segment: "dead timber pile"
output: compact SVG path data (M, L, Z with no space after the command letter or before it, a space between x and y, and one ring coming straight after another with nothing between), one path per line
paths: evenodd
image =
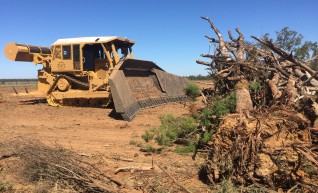
M287 52L270 41L263 40L257 37L251 36L259 43L255 44L244 41L244 34L236 27L238 37L234 37L230 30L228 34L230 41L225 41L219 30L209 18L201 17L208 22L218 38L204 36L216 47L212 54L202 54L201 56L212 60L208 62L197 59L197 63L205 65L209 67L215 86L209 94L211 105L216 98L227 96L234 91L236 103L235 111L222 117L213 135L213 141L208 145L209 155L207 160L201 171L207 183L215 184L226 178L238 185L263 187L278 191L282 190L290 192L298 191L313 192L318 191L318 147L317 143L318 113L317 95L318 85L317 72L310 67L310 61L301 61L294 57L292 53Z
M123 185L120 181L110 176L103 171L98 169L97 165L89 163L91 160L87 159L72 151L67 150L56 144L52 147L44 144L37 140L22 137L20 138L15 138L14 140L6 141L0 144L0 163L6 172L11 173L16 180L21 182L22 179L35 185L35 188L34 192L110 192L117 192ZM25 190L26 192L30 192L30 190Z

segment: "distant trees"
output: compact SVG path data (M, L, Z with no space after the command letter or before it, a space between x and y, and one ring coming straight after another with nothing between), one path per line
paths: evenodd
M304 36L296 31L292 30L288 27L285 27L279 31L276 31L276 40L270 39L270 35L271 34L267 33L261 38L267 41L268 40L292 54L294 57L301 61L305 61L310 60L310 63L313 68L317 70L318 68L318 56L317 58L318 50L318 44L317 42L307 41L303 41ZM263 49L269 49L264 45L263 45L259 42L257 45Z
M211 78L211 76L209 75L204 75L198 74L200 75L194 75L186 76L186 78L188 78L190 80L210 80Z

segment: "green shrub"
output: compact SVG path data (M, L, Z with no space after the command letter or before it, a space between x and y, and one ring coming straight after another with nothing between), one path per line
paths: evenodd
M199 97L200 92L200 88L196 83L192 82L188 82L185 89L186 93L186 95L192 98L193 99L195 99L198 95Z
M160 132L156 138L155 137L156 142L160 145L164 145L168 146L166 145L171 145L172 141L164 132Z
M176 121L176 119L173 114L169 113L171 114L165 114L160 116L160 117L161 126L159 127L168 128L175 128L177 124Z
M200 120L200 125L208 129L213 129L211 128L213 125L217 125L219 122L219 118L224 115L235 111L236 103L236 99L235 94L236 93L232 92L224 98L218 99L213 101L212 105L207 107L203 109L199 116L196 118Z
M249 83L249 87L251 91L255 93L260 91L261 89L261 84L258 82L252 81Z
M236 93L232 92L224 98L222 99L216 100L213 102L212 109L212 114L217 115L215 116L220 117L224 115L235 111L236 103L236 99L235 94Z
M142 138L146 141L144 142L148 142L153 139L153 138L156 133L156 128L150 128L150 129L145 131L142 135Z
M230 109L228 108L226 102L225 104L223 100L217 100L219 101L215 101L213 105L213 110L215 114L217 117L221 117L223 115L230 113Z
M177 119L178 125L178 129L177 127L178 133L178 137L180 138L184 137L189 134L195 131L196 131L197 127L196 120L194 118L190 117L179 117L181 118Z
M183 154L194 153L196 149L195 145L191 144L187 146L178 146L172 151L176 153Z
M178 138L183 138L190 134L191 133L195 132L197 128L196 120L193 118L188 116L184 117L176 118L171 114L167 114L169 115L162 115L160 118L161 122L161 126L158 130L158 134L156 138L155 139L159 145L170 145Z
M143 146L142 142L133 140L132 140L128 143L131 145L138 147L142 147Z
M212 132L213 134L214 130L209 131L211 132L206 131L204 132L199 140L199 145L205 145L210 141L212 140Z
M171 114L160 115L161 126L157 128L150 128L148 131L147 129L141 137L147 142L154 140L161 146L171 146L173 143L182 144L176 148L173 152L180 153L191 153L195 152L196 148L205 145L212 140L212 135L214 131L212 123L216 116L212 117L215 112L211 108L207 108L202 111L199 117L201 126L198 126L198 120L190 116L185 116L176 118ZM199 135L198 134L198 129L203 127L203 126L208 130Z
M132 145L133 145L137 146L138 142L134 140L131 140L129 144Z
M194 133L197 129L197 125L196 120L192 117L188 116L184 117L176 118L171 114L168 114L160 116L161 126L158 128L152 128L148 130L146 130L142 136L143 139L147 142L148 142L153 139L160 145L167 146L171 145L176 139L181 138L187 137L189 134Z
M150 145L146 145L144 148L147 152L154 153L156 152L156 149Z
M212 122L214 122L213 119L213 110L211 108L207 107L205 108L204 108L200 114L201 115L197 118L201 120L200 121L201 126L206 127L204 128L208 128L210 127Z

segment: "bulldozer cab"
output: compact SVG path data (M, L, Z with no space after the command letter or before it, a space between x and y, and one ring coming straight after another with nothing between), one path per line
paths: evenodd
M77 73L85 71L98 71L102 64L108 68L112 68L122 59L128 57L133 58L131 46L132 47L134 43L133 41L117 37L90 37L88 38L80 38L60 39L55 42L52 46L53 53L52 68L52 72L72 72Z
M99 61L103 61L104 60L106 64L106 54L103 50L101 44L96 44L88 45L90 44L86 45L85 45L82 50L83 54L83 70L88 71L94 71L95 69L95 64L99 63Z
M127 47L130 45L119 44L115 45L115 50L113 50L109 49L109 57L111 58L107 58L107 49L105 51L103 48L111 47L111 45L109 44L87 44L82 48L83 58L82 57L83 65L83 70L86 71L95 71L99 68L100 64L105 64L109 67L111 62L114 65L116 65L118 61L115 60L115 55L117 54L120 60L130 56L128 50L131 50L131 47Z

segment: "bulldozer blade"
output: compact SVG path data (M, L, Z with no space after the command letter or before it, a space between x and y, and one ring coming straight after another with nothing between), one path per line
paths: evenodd
M187 79L168 73L163 70L154 63L150 61L139 60L135 59L125 59L118 63L109 78L109 83L116 112L121 114L124 120L131 121L136 115L140 109L152 107L168 103L176 102L180 102L188 100L185 94L185 87L187 83Z

